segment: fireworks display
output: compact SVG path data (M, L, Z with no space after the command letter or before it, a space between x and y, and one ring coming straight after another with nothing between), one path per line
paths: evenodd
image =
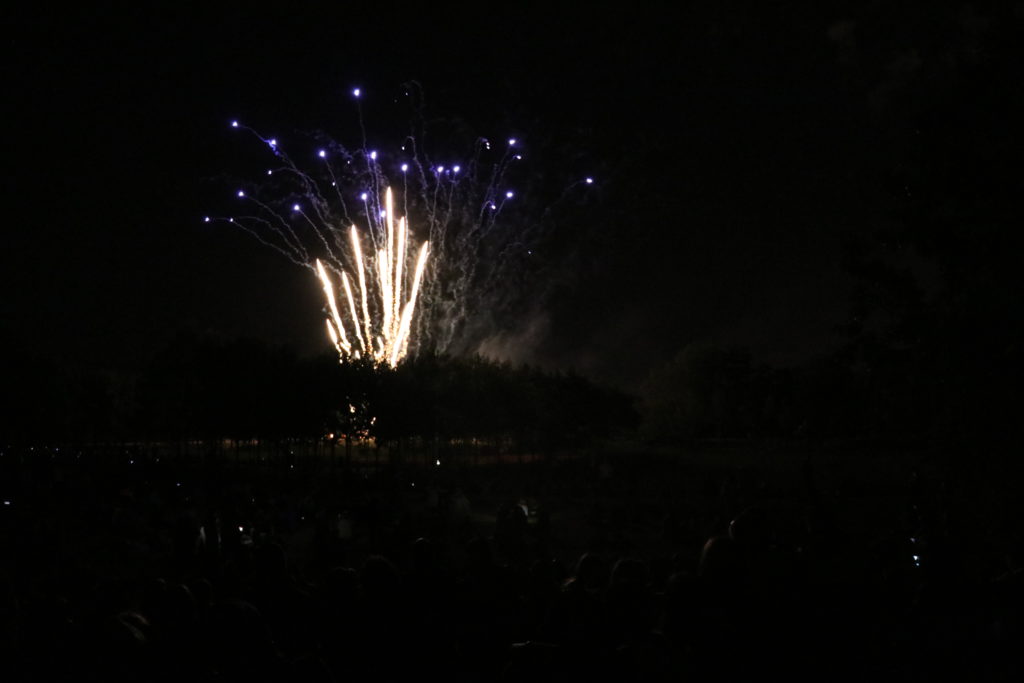
M323 135L299 136L289 147L301 147L306 161L298 164L277 138L264 136L236 121L230 126L257 136L273 165L263 169L259 182L246 182L235 196L251 212L223 218L296 263L313 271L323 288L327 313L326 330L340 357L368 357L393 366L413 351L459 352L472 350L480 331L470 320L483 310L491 313L516 292L510 283L546 227L543 220L514 210L517 194L509 184L515 166L523 159L522 144L514 137L499 144L477 137L467 158L453 163L436 163L420 145L426 133L420 116L394 152L379 152L367 143L360 110L363 145L352 151ZM352 94L358 104L363 93L355 89ZM592 184L588 177L579 184Z
M393 200L391 188L385 190L384 220L387 226L385 242L370 261L371 270L375 270L381 315L379 321L373 321L370 314L365 262L359 234L354 224L350 231L353 258L358 275L357 284L361 307L357 307L348 273L342 270L341 277L348 306L349 324L354 334L355 346L348 336L345 323L337 305L334 286L320 259L315 260L317 273L323 286L330 313L326 321L329 336L340 356L367 357L395 366L407 353L412 319L428 256L428 243L424 242L419 250L411 285L407 292L403 273L408 256L408 226L404 217L398 219L397 226L393 218Z

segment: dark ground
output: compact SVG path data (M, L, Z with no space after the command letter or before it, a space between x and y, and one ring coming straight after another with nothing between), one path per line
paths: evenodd
M110 680L383 680L436 675L466 681L521 678L599 679L612 673L643 680L675 678L740 680L778 675L847 680L896 676L925 680L955 671L974 680L1009 676L1020 639L1020 554L1012 501L973 482L994 481L981 465L952 472L934 449L879 444L703 442L669 453L636 453L625 447L532 462L491 464L484 458L405 454L403 466L373 468L373 458L356 456L352 470L323 458L253 452L183 459L138 446L102 453L5 451L0 461L3 500L3 660L26 681L105 676Z

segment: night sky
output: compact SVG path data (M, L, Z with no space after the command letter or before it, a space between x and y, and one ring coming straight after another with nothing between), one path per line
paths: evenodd
M411 9L380 3L332 3L334 10L232 3L192 10L176 4L98 9L7 11L4 69L6 174L0 318L6 345L89 367L134 370L177 333L192 332L261 339L309 354L327 350L315 278L240 232L202 222L233 189L217 178L237 166L237 142L227 124L235 117L284 139L296 131L324 129L345 143L358 142L358 122L350 91L360 86L368 135L394 124L402 83L419 82L435 115L461 119L481 136L522 138L529 173L554 186L577 173L597 180L548 242L543 281L516 319L501 319L486 349L506 358L568 368L632 387L688 344L700 341L747 347L761 362L796 365L836 348L851 314L852 282L843 262L850 246L899 225L908 202L944 187L921 170L938 158L967 158L962 187L975 198L995 187L1006 196L1020 190L1022 173L1007 162L1020 147L1020 44L1024 4L898 3L753 3L687 2L675 17L629 3L523 9L493 3L474 10ZM928 256L908 251L901 256L925 290L938 275Z

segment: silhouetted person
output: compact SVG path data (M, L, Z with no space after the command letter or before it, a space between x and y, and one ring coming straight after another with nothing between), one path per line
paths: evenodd
M504 653L504 649L513 638L510 625L514 617L517 601L511 574L508 570L495 562L488 541L482 538L473 538L466 545L466 564L456 589L458 606L458 620L456 631L462 647L464 665L475 675L494 676L498 673L496 668Z
M360 611L360 655L363 662L364 671L384 680L396 680L404 675L410 662L404 656L409 627L403 583L399 570L390 560L382 556L376 555L366 559L359 573L362 590L362 603Z
M215 674L217 680L229 681L233 683L247 683L264 680L281 680L285 672L284 661L271 634L270 629L257 608L250 603L240 600L226 600L215 603L208 614L204 634L205 647L209 669Z
M249 581L248 597L259 609L274 636L275 641L285 654L292 656L307 651L312 640L312 625L313 613L309 595L304 586L300 585L290 573L286 553L279 544L265 543L256 548L252 557L252 565Z

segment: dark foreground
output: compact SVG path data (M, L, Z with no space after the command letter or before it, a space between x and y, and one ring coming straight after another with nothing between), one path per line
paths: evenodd
M98 454L7 449L0 458L2 557L0 561L0 661L5 680L255 681L716 680L1016 680L1022 671L1020 539L1013 494L975 467L936 466L927 453L884 453L822 446L706 445L670 455L593 455L517 464L411 458L401 467L347 467L321 459L156 458L134 449Z

